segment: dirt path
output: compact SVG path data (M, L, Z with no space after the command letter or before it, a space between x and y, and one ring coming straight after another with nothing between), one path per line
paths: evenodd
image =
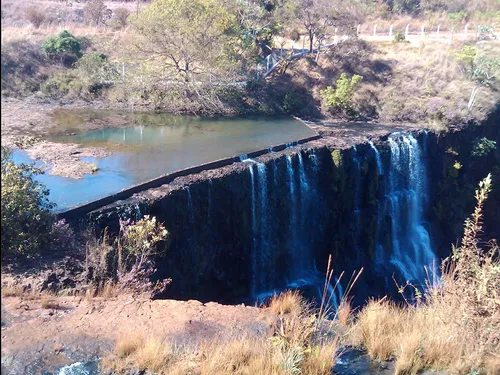
M89 361L100 357L113 348L116 339L122 335L134 332L146 336L153 334L157 337L170 339L179 342L204 339L209 340L222 335L233 335L243 332L247 333L266 330L272 318L269 314L259 308L240 305L234 306L227 306L212 302L204 304L198 301L154 300L135 299L131 296L122 296L115 299L104 300L99 297L89 301L83 298L69 297L60 297L56 298L58 309L42 309L40 299L13 297L2 298L2 365L5 371L1 374L11 374L34 373L41 370L52 371L59 366L78 361Z

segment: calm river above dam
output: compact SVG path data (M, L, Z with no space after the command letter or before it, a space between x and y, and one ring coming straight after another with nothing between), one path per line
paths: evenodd
M120 127L105 128L97 130L78 131L79 123L70 112L65 112L65 116L57 116L60 127L71 135L50 136L49 141L61 143L76 143L86 147L101 147L111 152L110 156L103 158L81 158L81 160L94 163L99 170L80 179L73 179L50 175L50 165L38 164L48 169L47 174L36 177L50 189L50 199L57 204L56 210L60 210L100 198L117 192L129 186L143 182L167 173L228 157L242 155L273 146L293 142L316 134L301 122L289 117L205 118L190 116L175 116L159 114L120 114ZM27 162L31 161L26 153L16 150L14 157L15 162ZM106 122L106 110L97 117L101 123ZM113 114L115 121L117 115Z

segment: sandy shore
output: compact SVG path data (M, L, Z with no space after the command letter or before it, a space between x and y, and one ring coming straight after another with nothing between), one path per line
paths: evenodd
M81 178L85 175L96 172L96 165L92 163L81 160L82 157L102 158L107 156L111 153L106 149L94 147L83 147L79 144L50 142L43 138L64 133L64 129L60 128L52 116L55 110L62 108L77 108L86 109L81 105L63 105L52 103L45 103L32 100L2 100L1 125L1 142L3 146L14 147L15 140L21 137L38 137L43 140L24 150L33 159L42 161L51 166L49 174L72 178ZM102 121L93 121L86 124L85 129L91 130L111 126Z

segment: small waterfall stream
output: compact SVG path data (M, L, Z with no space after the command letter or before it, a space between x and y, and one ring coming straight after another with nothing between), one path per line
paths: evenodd
M258 281L257 276L259 273L257 258L257 253L258 249L257 244L257 226L256 205L255 182L254 172L252 164L249 168L251 180L251 208L252 212L251 216L252 220L252 250L251 254L252 270L251 291L251 295L255 296L257 292L258 284L257 286Z
M379 175L383 175L384 173L382 162L379 151L378 150L372 141L369 140L368 142L371 148L374 152L375 156Z
M360 207L362 182L361 177L361 164L360 160L356 146L353 146L353 158L352 156L354 171L354 177L353 175L354 183L354 202L353 219L352 242L354 246L354 250L359 262L361 251L360 247L361 225L361 215L362 213Z
M311 163L309 168L303 153L298 151L295 161L291 154L286 156L285 184L287 192L279 191L278 167L275 161L269 164L272 171L272 179L266 168L266 164L253 161L249 168L252 182L251 190L252 208L252 278L251 292L254 299L262 300L285 288L320 288L321 295L324 275L316 269L312 241L313 233L316 223L317 202L315 193L316 175L319 169L317 156L312 154L308 156ZM272 232L273 228L284 226L287 230L285 269L283 275L275 275L277 268L275 254L280 252L280 244L275 241L276 233ZM279 200L285 193L287 210L285 215L270 211L274 201ZM342 292L340 284L335 290L332 286L330 292L335 292L332 300L334 304L338 303ZM278 222L271 225L271 220Z
M389 137L390 155L390 165L386 195L385 214L391 217L391 249L388 261L400 270L405 279L424 285L427 277L424 267L432 267L435 261L435 256L432 249L429 234L425 226L423 215L427 181L426 172L418 142L412 135L401 133L395 133Z

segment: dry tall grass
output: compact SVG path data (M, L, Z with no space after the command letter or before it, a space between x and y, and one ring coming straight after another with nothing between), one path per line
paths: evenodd
M49 294L43 294L41 297L41 307L44 309L58 309L59 307L59 305L53 296Z
M431 286L424 296L426 300L415 305L398 306L388 300L370 301L359 314L350 332L350 337L353 343L364 347L372 357L383 360L394 358L396 362L396 374L415 374L424 368L447 369L459 374L476 373L497 374L500 367L500 270L499 247L493 242L489 250L484 250L480 247L479 236L481 229L482 207L491 188L491 176L487 176L476 192L477 206L470 219L465 222L465 232L460 247L453 252L453 256L442 263L442 277L439 284Z
M219 375L239 374L266 375L297 374L310 375L329 375L335 362L339 346L339 339L333 335L324 335L320 332L316 314L298 292L288 291L274 297L266 308L276 314L276 322L267 333L253 334L218 338L211 341L198 342L191 345L177 345L173 342L155 337L141 338L132 333L118 338L114 353L104 360L103 364L106 369L121 373L132 367L149 370L159 374L180 374Z

